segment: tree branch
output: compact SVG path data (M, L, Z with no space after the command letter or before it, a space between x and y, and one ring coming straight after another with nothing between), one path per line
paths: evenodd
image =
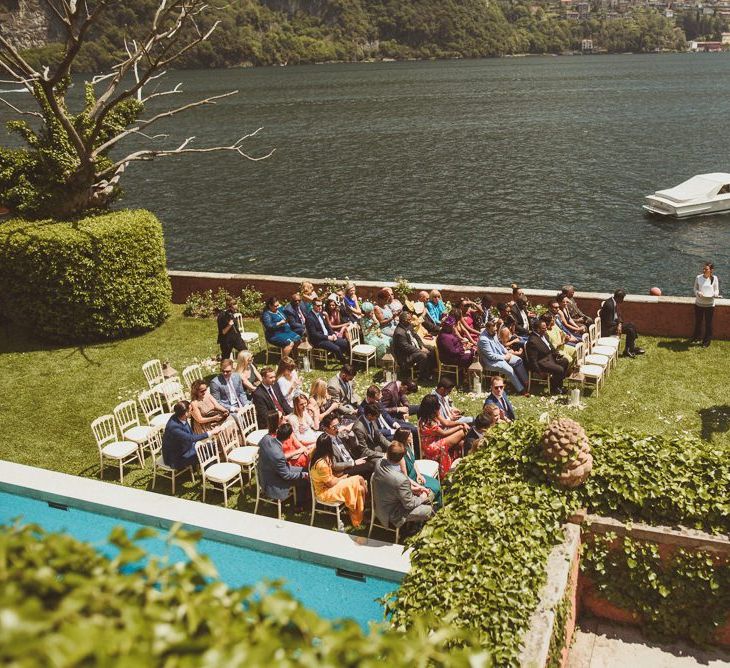
M0 101L9 107L18 114L23 115L35 116L42 119L43 117L42 113L31 111L25 111L18 108L12 104L7 100L1 97L0 96Z

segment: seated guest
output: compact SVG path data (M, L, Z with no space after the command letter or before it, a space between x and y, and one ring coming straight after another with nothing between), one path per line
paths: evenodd
M321 429L332 438L333 448L333 470L336 474L345 473L349 475L360 475L369 479L373 472L375 463L383 456L382 452L370 451L361 449L352 431L342 427L339 419L334 413L322 418Z
M270 368L264 368L261 373L262 379L261 383L252 394L252 401L255 407L258 425L259 429L265 428L268 423L267 415L271 412L276 412L281 416L287 415L290 411L289 407L276 383L276 379L274 370Z
M266 340L273 345L280 347L282 356L288 356L295 353L298 346L301 341L301 337L292 330L287 321L285 315L281 312L279 302L276 297L270 297L266 302L266 307L263 312L261 319L264 330Z
M342 306L342 310L344 319L350 322L358 322L362 316L361 303L356 293L356 286L353 284L349 284L346 288Z
M483 295L474 309L471 310L471 327L476 331L478 336L487 321L495 318L492 310L494 303L491 297L487 295Z
M214 427L223 423L229 417L229 411L217 401L208 390L208 387L204 380L198 379L191 384L191 399L189 407L189 412L192 423L192 431L197 434L204 433Z
M506 322L509 318L514 322L516 328L516 322L513 317L511 313L511 308L512 302L508 303L501 302L496 304L498 315L497 319Z
M576 323L570 316L568 310L568 301L566 296L559 294L556 298L559 304L559 317L564 327L568 329L568 331L576 337L579 338L587 331L587 327Z
M339 337L328 323L324 315L321 300L317 299L312 302L312 311L306 316L306 326L308 339L311 345L315 348L323 349L335 355L339 362L344 363L346 354L349 354L349 342L345 339Z
M620 306L623 302L627 293L621 289L617 289L611 298L605 300L600 310L601 328L603 336L615 335L620 336L625 333L626 337L625 346L623 356L632 358L637 355L644 354L644 350L636 346L636 340L638 336L636 328L633 324L624 322L620 313Z
M561 294L567 298L567 310L569 315L577 324L585 326L587 328L593 323L593 319L582 312L578 306L574 297L575 293L575 289L573 285L564 285L561 290Z
M331 413L336 412L339 407L339 403L331 399L328 395L326 382L323 379L319 378L314 380L310 388L310 394L307 409L312 417L314 430L319 430L321 420Z
M301 381L298 374L296 362L290 357L282 356L276 370L276 383L285 402L286 402L287 414L291 412L294 394L301 388Z
M493 403L485 403L482 410L482 414L489 422L491 427L492 426L503 423L508 423L508 420L502 416L502 412L498 405Z
M527 394L525 386L528 377L523 360L515 353L507 349L496 337L497 323L493 321L488 321L480 336L478 346L480 362L485 371L495 371L506 374L518 393Z
M524 341L514 334L514 321L511 317L500 327L497 323L498 337L504 348L513 353L521 357L524 355Z
M483 444L486 432L493 424L492 419L483 413L476 416L470 427L464 439L464 456L479 449Z
M362 522L367 491L367 483L361 475L348 476L347 474L335 475L333 471L334 457L332 439L329 434L323 433L318 438L311 459L310 471L315 495L318 500L329 503L343 502L350 512L353 525L356 529Z
M392 440L393 435L398 428L405 428L412 432L417 432L416 426L411 424L406 419L398 420L382 405L382 392L379 386L375 385L368 386L365 400L360 404L358 412L363 415L365 407L370 404L379 407L380 415L377 424L379 431L387 438Z
M340 372L329 381L327 385L327 391L330 397L339 404L337 411L340 416L350 416L354 417L357 413L360 399L356 394L354 388L354 379L357 372L351 364L344 364Z
M341 338L345 339L347 338L346 331L350 328L351 322L341 318L339 305L334 300L330 299L326 301L323 315L325 320L336 335Z
M425 348L421 339L412 329L411 320L411 314L407 312L402 312L399 318L399 323L393 335L392 350L399 367L403 370L408 370L412 367L418 368L418 375L421 380L426 380L431 376L435 360L433 351L429 351Z
M359 416L354 425L352 431L357 441L359 447L357 453L358 457L364 456L368 457L377 452L384 453L387 449L390 440L383 435L379 429L379 419L381 415L380 408L376 405L371 403L365 405L362 412Z
M445 305L441 297L441 293L435 289L430 291L428 303L426 301L426 308L428 315L437 328L440 330L442 318L446 314L447 310Z
M395 441L389 445L386 456L376 465L371 481L375 513L378 519L384 526L400 528L407 522L421 524L428 520L435 512L430 504L430 492L424 487L420 486L414 489L408 477L403 473L401 466L405 452L405 448L402 443Z
M565 394L563 383L568 367L568 360L555 350L547 337L547 321L543 318L539 318L535 329L528 339L526 347L526 362L529 369L537 372L550 374L550 393L555 394Z
M470 309L469 305L464 307L458 305L452 308L447 317L451 319L453 323L454 333L462 339L465 344L475 344L479 336L479 332L470 327L467 321L466 313L471 311L465 311L463 308ZM466 302L460 299L459 304L473 304L473 302ZM443 318L442 323L446 320Z
M391 344L392 338L384 334L379 324L373 315L373 307L372 303L366 301L361 304L362 316L360 320L360 325L363 336L363 343L376 347L376 360L381 360L384 355L388 352Z
M392 290L388 288L384 288L377 292L373 314L380 327L383 334L392 338L396 325L396 319L390 305L393 301L394 297Z
M439 420L440 405L436 396L430 394L425 396L420 406L418 415L419 419L419 427L421 438L421 452L425 458L435 461L439 464L439 476L442 481L455 461L461 456L464 436L469 431L466 423L447 428L443 428Z
M214 427L209 431L198 434L194 434L189 424L189 404L187 400L177 401L173 406L173 416L168 420L163 434L162 445L162 455L164 464L171 468L182 470L190 466L196 466L197 458L195 450L195 443L215 435L221 431L221 426Z
M400 418L406 421L410 415L416 415L418 407L418 405L410 404L409 399L409 395L418 391L418 385L413 381L409 379L401 381L396 379L383 386L381 398L381 410L385 410L389 413L396 419Z
M570 367L574 363L576 355L575 345L579 342L576 338L568 335L558 326L557 320L553 315L551 311L543 315L547 324L547 337L557 352L563 356L568 360Z
M494 376L491 380L491 391L484 403L496 405L499 409L501 419L507 422L512 422L516 419L516 415L513 406L510 401L504 385L504 380L499 376Z
M558 348L558 343L574 346L580 341L582 337L573 334L569 328L564 325L560 305L559 299L553 299L548 302L548 314L552 316L555 326L565 337L560 337L554 333L550 336L551 341L556 348ZM550 331L550 325L548 322L548 328Z
M422 289L417 296L417 300L414 305L414 311L419 320L419 325L431 336L436 336L440 330L440 325L434 322L430 315L427 307L430 297L428 292Z
M292 486L296 488L297 498L300 503L307 495L307 486L308 472L300 466L290 466L284 453L282 443L277 436L279 427L279 412L271 411L265 415L263 424L268 425L268 433L260 440L259 445L257 464L257 472L263 495L270 499L286 499Z
M432 392L432 396L436 397L439 403L439 409L438 419L443 427L451 427L460 424L467 424L471 422L473 418L464 416L462 412L454 407L449 396L455 386L453 381L447 377L442 377L438 382L435 389Z
M314 444L305 445L298 441L295 435L291 423L284 422L278 426L276 433L276 438L282 445L283 452L289 466L294 466L306 469L308 467L309 457L314 448Z
M291 295L290 301L287 305L283 307L282 311L290 328L300 337L304 338L306 334L305 320L305 316L301 306L301 294L297 292Z
M464 376L466 371L473 361L476 351L471 341L465 346L463 339L458 336L454 330L454 326L451 313L442 321L441 331L438 335L436 341L440 360L442 364L456 365L459 366Z
M235 298L229 296L226 300L226 309L221 312L217 317L218 337L218 342L220 346L222 359L228 358L233 350L240 351L245 350L247 347L241 336L241 333L235 319L235 314L237 311L237 302Z
M293 427L295 441L304 446L314 445L319 434L314 427L314 421L311 413L307 410L308 400L307 396L302 393L298 393L293 397L292 412L284 418Z
M314 300L320 298L312 283L308 281L305 281L301 283L299 291L302 298L302 308L306 316L311 311Z
M516 284L512 284L513 304L510 309L510 313L516 322L516 332L518 336L525 338L529 336L531 328L531 322L535 315L529 311L527 299L523 289Z
M402 472L410 479L412 489L414 493L420 493L419 490L424 488L432 494L434 508L440 508L442 505L442 497L441 484L439 480L430 476L421 473L417 468L414 448L413 443L413 433L406 429L400 428L396 430L393 440L400 443L404 446L405 452L401 467Z
M236 421L242 431L244 427L239 416L243 411L244 407L250 403L244 388L241 376L233 371L233 362L229 359L224 359L221 363L220 367L221 373L213 378L210 383L210 392L214 400L223 406Z
M254 390L261 382L261 376L253 360L253 355L247 351L240 351L237 356L235 372L241 377L247 396L250 398Z

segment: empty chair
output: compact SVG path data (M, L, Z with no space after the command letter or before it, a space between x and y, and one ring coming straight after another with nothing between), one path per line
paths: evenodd
M93 421L91 425L91 429L97 444L100 458L100 478L102 478L105 458L118 464L120 476L120 482L123 482L123 466L135 459L142 465L142 461L138 444L128 440L123 440L118 437L114 415L104 415Z
M235 321L240 333L242 339L250 351L255 354L260 348L260 338L258 333L245 331L244 320L242 313L235 313L234 315Z
M256 499L254 511L254 514L257 514L258 507L260 502L272 504L277 506L277 517L280 521L282 518L282 503L291 497L296 505L296 487L292 486L289 490L288 495L283 499L273 499L266 497L263 493L262 486L259 479L258 468L255 464L253 468L256 487Z
M203 479L203 501L205 501L207 484L210 483L212 487L221 486L224 496L224 505L227 505L228 489L237 484L243 489L242 470L240 466L231 462L221 462L219 456L218 445L215 439L209 438L196 442L195 447L196 453L200 466Z
M350 344L350 365L356 360L365 363L366 369L366 374L369 370L369 364L371 360L375 365L376 359L376 347L362 342L362 338L360 326L356 324L345 330Z
M165 427L170 418L172 417L173 413L164 411L160 394L156 389L148 389L139 393L138 400L143 413L149 425L156 427Z
M141 425L137 410L137 405L135 401L130 400L121 403L114 408L113 412L122 438L137 443L139 447L143 465L144 467L144 447L149 446L149 442L152 436L159 428L148 425Z
M178 401L188 399L178 378L174 377L166 380L158 386L164 401L168 408L171 408Z
M236 464L247 471L250 483L252 476L252 470L255 466L258 453L258 445L250 446L241 444L238 427L235 421L230 419L223 424L223 430L219 433L218 437L221 448L227 462L231 462Z
M375 510L375 496L374 487L370 486L371 514L370 524L368 532L368 538L370 538L373 528L376 527L389 531L394 532L395 536L395 543L399 543L400 529L399 527L394 527L381 523L379 519L377 518Z
M165 464L162 454L162 439L163 429L158 429L153 435L150 441L150 447L151 457L153 464L153 473L152 486L155 487L157 475L171 480L172 495L175 495L176 479L177 477L189 471L190 473L191 482L195 483L194 468L193 464L181 469L176 469Z
M150 388L155 388L165 381L161 360L157 359L152 359L142 365L142 370Z
M202 366L199 364L193 364L184 368L182 372L184 387L189 390L195 380L203 380L204 376Z
M585 349L581 347L580 351L576 345L576 361L578 373L578 377L581 383L583 389L588 381L595 385L595 393L597 397L601 385L604 379L605 372L604 367L598 365L585 363Z

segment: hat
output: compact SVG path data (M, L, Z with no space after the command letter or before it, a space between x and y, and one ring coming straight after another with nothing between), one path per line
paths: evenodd
M362 312L365 313L370 313L372 312L374 307L372 303L367 301L365 301L361 303L360 307Z

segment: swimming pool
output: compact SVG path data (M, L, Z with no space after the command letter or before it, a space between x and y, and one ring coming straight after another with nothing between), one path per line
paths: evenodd
M204 537L198 544L198 551L209 556L223 581L233 587L256 584L264 580L281 580L283 587L306 606L328 619L353 618L365 629L370 621L383 621L383 606L375 600L398 588L397 578L389 579L367 574L367 568L356 571L351 562L344 562L340 568L317 563ZM106 541L114 526L123 526L130 536L142 526L156 526L160 537L141 540L140 544L151 554L168 556L171 562L187 559L181 549L167 545L164 540L167 530L152 522L138 522L93 511L47 498L34 498L8 490L8 485L0 485L0 525L19 517L26 523L35 523L47 531L68 533L79 540L90 543L106 555L113 556L117 550ZM232 513L261 521L274 522L270 519L178 499L169 500L202 507L212 512ZM158 498L169 499L160 495L78 478L85 483L108 486L127 493L147 494L152 505ZM285 522L276 522L271 525L286 530L289 524L292 532L308 529L314 533L323 531ZM199 528L186 522L181 518L186 528Z

